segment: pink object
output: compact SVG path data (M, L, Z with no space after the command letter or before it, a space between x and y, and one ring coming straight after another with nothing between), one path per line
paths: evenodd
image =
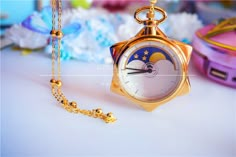
M235 8L234 10L236 2L232 0L231 0L232 4L231 8L233 9L228 9L222 6L222 8L215 8L210 5L218 2L216 1L217 0L198 0L196 3L196 7L198 15L199 15L200 19L202 19L203 23L208 23L208 24L217 19L222 18L226 18L235 17L236 15L236 11ZM218 4L220 7L220 2L219 1ZM220 1L223 2L223 0Z
M133 1L129 0L94 0L94 2L95 4L104 5L116 6L125 5Z
M145 0L94 0L94 5L97 6L101 6L111 11L117 11L125 9L127 6L128 8L128 5L133 3L148 2Z
M219 43L223 43L222 44L231 46L236 47L236 32L234 31L229 31L231 32L227 32L211 37L210 39ZM207 26L206 26L203 28L199 30L198 30L197 34L200 34L202 36L206 35L207 33L213 29L216 25L212 24L211 24ZM233 55L236 55L236 52L233 50L231 50L227 49L227 50L218 46L211 44L210 46L215 48L226 52L227 53L229 53Z
M233 47L233 49L228 49L218 46L214 44L210 43L202 38L204 36L216 26L211 24L197 31L194 37L193 42L193 61L198 69L208 77L213 80L219 83L236 88L236 35L235 31L232 31L224 33L219 34L209 38L210 40L221 44L226 45Z

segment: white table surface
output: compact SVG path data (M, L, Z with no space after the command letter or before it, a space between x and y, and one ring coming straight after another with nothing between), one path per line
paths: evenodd
M214 83L203 77L190 65L190 70L192 89L190 94L185 96L179 97L150 113L140 109L134 104L121 97L110 92L109 88L112 75L112 65L99 65L83 63L76 61L63 62L62 65L64 88L67 97L80 103L82 108L89 109L100 107L106 112L112 111L119 120L113 124L105 124L101 120L68 113L61 108L51 96L49 84L50 77L44 76L51 73L51 61L49 57L43 53L35 52L27 56L21 56L20 51L13 51L9 48L1 51L1 152L2 156L11 157L30 157L34 156L47 157L73 156L82 157L112 157L116 156L139 157L230 157L236 156L236 90L231 88Z

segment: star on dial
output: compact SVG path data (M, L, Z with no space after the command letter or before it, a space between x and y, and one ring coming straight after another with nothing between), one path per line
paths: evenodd
M142 59L144 61L146 61L147 57L145 56L143 56Z
M144 53L144 55L148 55L150 53L146 50Z

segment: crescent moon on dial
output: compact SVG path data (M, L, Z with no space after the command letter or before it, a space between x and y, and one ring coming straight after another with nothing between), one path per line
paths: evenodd
M161 60L166 60L166 59L165 55L160 52L155 52L150 56L149 61L153 63L153 64Z

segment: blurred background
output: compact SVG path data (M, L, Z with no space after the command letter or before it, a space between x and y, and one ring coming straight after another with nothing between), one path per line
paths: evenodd
M35 11L40 11L44 7L50 5L51 1L49 0L24 0L20 1L16 0L1 0L0 2L1 6L1 10L0 14L1 20L1 28L3 28L22 21L28 16L32 14ZM235 1L231 0L185 0L183 1L179 0L159 0L158 4L168 10L168 12L181 12L185 11L195 13L195 12L202 13L206 13L202 11L204 5L208 10L209 12L215 10L215 13L223 10L229 13L235 11L236 7ZM148 4L148 0L63 0L63 8L74 8L81 7L85 8L96 7L103 7L111 11L128 11L132 12L134 10L128 10L131 8L136 8L145 4ZM216 16L211 18L218 17ZM210 15L213 16L213 14Z
M114 110L119 122L112 126L105 126L99 121L95 121L75 115L66 114L50 95L49 82L51 78L51 52L50 31L52 27L52 14L50 6L51 0L0 0L0 62L1 70L0 87L1 99L2 135L2 155L15 156L87 156L113 156L117 153L121 156L128 152L127 156L166 156L192 157L201 155L211 157L221 156L226 157L232 157L235 153L236 129L235 125L236 69L236 36L235 29L228 34L224 33L220 34L219 42L229 42L234 47L234 51L226 51L210 45L207 49L214 60L206 60L206 49L198 49L203 54L191 53L196 55L194 67L193 55L189 67L189 72L192 89L188 96L180 97L150 114L139 110L127 100L115 95L110 92L110 81L112 77L112 60L109 49L112 44L131 38L143 27L134 20L133 16L136 9L149 4L149 0L63 0L62 30L64 35L61 47L62 73L65 93L71 98L77 98L81 108L89 109L96 107L103 107L105 112ZM159 27L169 37L193 45L195 49L200 46L193 43L194 36L199 29L214 28L218 21L236 16L236 0L158 0L157 6L164 8L168 14L168 18ZM221 84L209 81L207 77ZM202 45L209 46L201 41ZM196 66L202 73L198 72ZM233 24L236 26L236 19Z
M120 41L128 39L136 34L142 27L132 18L135 10L145 5L149 5L149 0L63 0L63 14L62 21L64 37L62 42L62 60L69 60L73 59L86 62L102 63L113 63L109 51L109 47L113 44ZM49 54L51 53L50 44L50 38L49 34L51 27L51 0L0 0L0 16L1 20L0 24L1 30L1 49L13 45L21 49L26 49L30 53L34 50L40 49ZM232 0L220 0L216 1L210 0L159 0L157 5L165 9L168 14L168 18L164 23L159 26L164 33L168 36L186 43L191 44L195 32L199 29L207 25L220 19L226 19L232 17L236 17L236 1ZM88 43L94 43L93 45Z
M194 14L198 14L197 15L203 24L207 24L212 22L213 20L221 18L227 18L235 16L236 8L236 1L232 0L220 0L216 1L212 0L183 0L185 1L177 0L159 0L158 5L166 9L168 13L178 13L185 12ZM51 0L24 0L20 1L16 0L0 0L0 14L1 22L0 24L1 28L0 33L2 37L6 29L10 27L14 24L18 24L25 20L29 16L35 12L39 12L45 7L51 5ZM133 14L135 10L140 7L149 3L148 0L63 0L63 8L66 9L82 8L86 9L95 8L103 8L111 12L120 12Z
M189 13L197 13L200 18L205 24L209 23L218 18L227 17L231 17L235 15L236 5L236 1L232 0L183 0L185 1L177 0L159 0L158 5L166 9L168 13L188 12ZM0 3L1 33L3 35L5 29L10 27L11 25L16 24L21 22L34 12L37 11L41 11L43 7L51 5L51 0L24 0L20 1L16 0L1 0ZM104 8L112 12L128 12L132 14L138 7L148 4L148 0L63 0L63 9L77 8L81 7L87 9L95 7L98 8Z

